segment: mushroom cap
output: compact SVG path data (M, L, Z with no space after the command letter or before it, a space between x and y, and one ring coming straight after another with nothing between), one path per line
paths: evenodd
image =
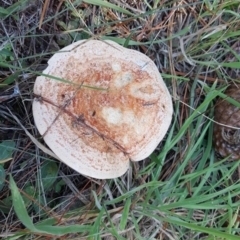
M129 160L138 161L147 157L153 152L168 130L172 117L172 104L171 97L159 72L152 60L145 55L137 51L127 49L109 40L103 41L93 40L87 41L81 40L64 48L49 59L47 68L43 71L43 75L37 77L34 87L35 98L33 104L33 114L36 126L47 144L60 160L78 172L91 177L102 179L114 178L120 176L126 172L129 166Z

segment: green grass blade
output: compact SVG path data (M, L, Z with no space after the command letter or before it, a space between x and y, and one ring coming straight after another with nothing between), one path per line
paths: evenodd
M126 226L128 218L130 208L131 204L131 198L128 198L126 201L122 214L122 215L119 228L121 229L119 230L124 230Z
M78 225L60 226L54 226L42 225L38 227L36 232L40 233L44 233L52 235L61 236L66 234L75 233L86 233L90 231L92 227L87 225Z
M84 2L98 6L109 8L123 13L131 16L135 16L135 15L127 10L117 6L113 4L108 2L109 1L95 0L84 0Z

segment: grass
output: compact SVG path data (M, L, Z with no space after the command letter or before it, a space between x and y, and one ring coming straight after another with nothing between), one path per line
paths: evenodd
M77 1L3 0L0 9L0 236L5 239L55 238L64 239L233 239L239 239L240 234L239 221L239 207L240 185L237 174L239 163L216 158L212 144L214 108L215 100L219 97L226 97L223 92L229 84L239 81L240 58L239 51L240 20L239 1L207 1L186 1L135 0L103 1L97 0ZM75 172L49 155L34 124L31 109L33 97L33 86L35 79L47 65L48 58L61 48L75 41L88 38L103 39L110 39L124 46L143 52L153 60L162 74L172 96L174 111L173 121L166 137L150 157L144 161L131 163L130 171L120 178L109 180L102 180L87 178ZM237 101L231 100L234 105L239 106Z

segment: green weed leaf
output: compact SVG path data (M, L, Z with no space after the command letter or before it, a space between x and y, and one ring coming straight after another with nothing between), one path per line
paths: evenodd
M23 224L30 230L32 231L36 231L36 229L34 225L33 224L32 220L29 216L24 202L16 185L16 184L11 175L10 176L10 190L11 188L13 206L17 216L22 223Z
M0 211L3 213L8 214L12 207L12 199L10 195L9 197L7 197L1 200L0 203Z
M15 142L13 141L2 141L4 142L0 143L0 163L6 162L5 161L5 160L11 158L12 156L12 154L15 148Z
M2 165L0 165L0 191L1 191L5 183L5 178L6 176L5 171Z
M12 195L13 206L17 216L20 221L32 232L38 233L42 233L60 236L63 235L70 233L89 232L91 229L91 227L87 225L82 225L62 226L57 226L43 225L35 226L32 221L32 220L29 216L22 197L17 188L16 184L11 175L10 176L10 187Z
M50 190L57 178L58 171L58 167L56 163L52 161L47 161L47 162L43 164L40 170L41 171L41 175L40 173L39 176L40 181L42 181L42 184L45 191Z

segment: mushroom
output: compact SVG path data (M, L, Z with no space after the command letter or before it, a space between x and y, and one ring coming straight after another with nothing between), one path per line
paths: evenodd
M172 103L170 94L157 68L151 59L137 51L127 49L110 40L103 41L93 40L85 41L81 40L66 47L52 56L48 62L48 66L36 80L34 87L35 98L33 102L33 114L36 126L47 144L60 160L81 174L96 178L103 179L115 178L124 174L129 169L129 159L133 161L143 160L153 152L168 130L172 117Z

